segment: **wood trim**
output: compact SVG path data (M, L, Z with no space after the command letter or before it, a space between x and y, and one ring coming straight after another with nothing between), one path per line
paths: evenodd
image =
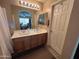
M52 6L50 7L57 5L58 3L62 3L63 1L67 1L65 0L58 0L50 5Z

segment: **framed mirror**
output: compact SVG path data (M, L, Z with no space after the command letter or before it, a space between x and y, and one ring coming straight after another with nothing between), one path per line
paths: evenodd
M49 24L48 13L42 13L44 14L40 14L38 18L38 25L44 25L48 26L49 25L48 22Z
M32 19L31 21L32 17L32 14L28 12L24 11L20 11L22 12L19 12L19 17L20 29L23 30L30 28L31 30L32 26Z

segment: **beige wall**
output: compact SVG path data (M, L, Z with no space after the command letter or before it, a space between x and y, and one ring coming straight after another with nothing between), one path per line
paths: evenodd
M14 21L13 18L14 17L15 20L17 21L16 23L19 24L19 21L15 19L18 19L18 17L16 17L17 16L17 12L16 12L18 9L16 9L16 8L19 8L20 10L26 10L30 12L33 14L33 23L32 24L33 25L32 27L34 28L37 25L37 16L38 15L35 10L32 10L32 9L27 9L27 8L20 8L19 6L21 5L18 4L18 0L6 0L6 1L5 0L0 0L1 1L2 5L4 7L6 8L6 12L7 12L8 23L9 22L9 28L10 28L10 32L13 33L14 30L15 30L15 28L13 29L13 25L12 25ZM38 12L41 12L42 11L42 3L39 3L39 2L33 2L33 1L30 1L28 0L28 2L35 3L40 5L41 9ZM19 25L16 25L16 29L19 29ZM14 16L12 16L12 12L14 12L15 14ZM18 7L15 7L15 8L11 5L18 6ZM12 9L12 7L15 9ZM8 3L8 2L10 2ZM21 6L22 7L22 6ZM16 16L15 16L16 15Z
M47 0L43 5L43 12L49 12L52 4L56 1L59 1L57 0Z
M43 12L48 12L50 8L52 3L53 3L53 0L47 0L43 5Z
M14 20L17 22L15 24L16 25L16 28L10 30L12 31L16 29L17 30L20 29L20 26L19 26L19 21L17 20L18 19L18 13L17 13L19 10L27 10L28 12L31 12L33 16L32 16L33 21L32 21L32 27L35 28L37 26L37 20L39 19L37 17L38 14L37 14L37 10L32 10L32 9L25 8L25 7L23 8L24 7L19 5L18 0L11 0L9 1L11 5L17 6L17 7L13 7L13 6L11 6L12 8L11 8L12 14L14 14L14 16L12 15L12 18L14 18L12 19L12 22L14 22ZM38 10L38 12L41 12L43 10L43 7L42 8L43 4L38 2L36 2L31 0L27 0L27 2L30 2L30 3L35 3L41 6L40 7L41 7L40 10ZM15 19L13 20L13 19ZM11 16L11 15L10 16Z
M66 38L63 51L62 58L63 59L70 59L72 55L74 49L79 36L79 25L78 27L79 23L79 5L78 7L79 3L79 0L73 0L75 1L74 4L70 18L70 21L68 27Z
M13 17L12 17L15 23L15 30L19 30L20 29L20 24L19 24L19 15L18 14L19 14L19 11L25 10L24 11L30 12L32 14L32 28L35 28L35 21L36 21L36 17L37 16L36 13L37 11L25 8L27 8L19 7L18 6L12 6L12 8L11 11L13 12L11 13ZM14 17L14 18L13 18Z

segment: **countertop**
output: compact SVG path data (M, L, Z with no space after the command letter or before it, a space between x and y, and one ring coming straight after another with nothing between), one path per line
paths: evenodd
M22 37L35 35L45 33L47 33L47 30L45 29L28 29L26 30L18 30L14 31L14 33L12 37L11 36L12 39Z

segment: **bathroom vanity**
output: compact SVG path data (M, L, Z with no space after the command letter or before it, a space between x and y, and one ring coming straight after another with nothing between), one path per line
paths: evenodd
M13 46L15 53L17 53L31 49L37 47L41 45L45 45L47 41L47 30L43 29L31 29L27 30L22 30L14 31L13 37L12 35Z

